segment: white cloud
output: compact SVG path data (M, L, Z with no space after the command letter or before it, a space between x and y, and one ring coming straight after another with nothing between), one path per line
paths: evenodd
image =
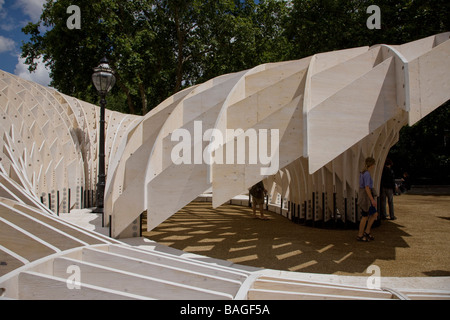
M45 0L18 0L16 3L17 6L20 7L24 14L31 18L32 22L37 22L39 19L42 13Z
M15 48L15 43L12 39L4 37L0 35L0 53L11 51L13 51Z
M15 75L27 80L30 80L36 83L40 84L44 86L49 86L51 80L50 75L50 71L45 65L41 58L39 62L36 70L31 74L28 70L28 65L25 64L25 59L18 56L18 62L15 69Z
M0 29L1 29L8 32L14 30L17 26L14 22L10 21L7 21L10 19L4 19L3 20L0 13L0 18L1 20L2 18L2 22L0 25Z

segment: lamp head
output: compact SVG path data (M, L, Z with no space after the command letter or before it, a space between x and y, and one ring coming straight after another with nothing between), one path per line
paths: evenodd
M99 94L102 96L106 95L113 87L115 85L116 79L114 75L114 72L111 67L110 67L106 58L103 58L98 66L94 68L94 72L92 76L92 80Z

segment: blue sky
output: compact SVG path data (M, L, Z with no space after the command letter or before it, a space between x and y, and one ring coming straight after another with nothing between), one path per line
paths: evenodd
M50 81L49 74L44 65L40 64L35 72L30 74L27 69L28 66L23 63L23 59L20 59L22 41L27 41L28 37L20 30L30 22L37 22L41 14L45 0L0 0L0 69L4 71L8 72L44 85L48 85Z

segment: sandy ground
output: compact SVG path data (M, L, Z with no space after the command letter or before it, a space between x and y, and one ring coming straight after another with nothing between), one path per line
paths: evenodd
M242 206L225 205L217 209L212 209L211 204L204 202L194 202L181 210L151 232L143 231L143 236L174 248L202 255L231 261L240 264L271 269L314 273L367 276L366 269L373 264L380 268L381 276L396 277L450 276L450 196L412 195L405 194L394 198L397 221L383 221L379 227L373 229L374 241L366 243L356 241L357 230L353 229L321 229L296 224L277 214L267 213L270 219L266 221L252 218L250 209Z

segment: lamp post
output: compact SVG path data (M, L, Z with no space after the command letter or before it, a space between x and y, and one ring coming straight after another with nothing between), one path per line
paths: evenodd
M109 65L107 59L103 57L98 67L94 68L94 72L92 76L92 80L101 98L100 105L101 109L100 118L99 151L98 176L97 187L97 206L93 213L103 213L104 205L104 194L106 182L105 163L105 117L106 95L111 90L114 85L116 80L113 71Z

